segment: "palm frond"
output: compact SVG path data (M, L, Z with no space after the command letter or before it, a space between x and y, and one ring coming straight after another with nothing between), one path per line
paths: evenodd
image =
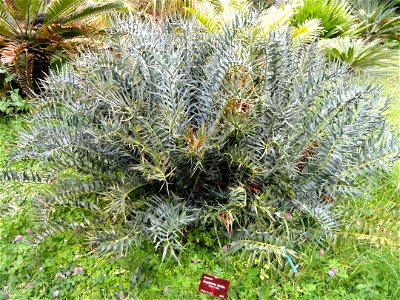
M61 17L63 17L67 16L72 13L78 8L86 2L85 0L52 0L46 7L45 14L46 14L44 22L44 25L48 25L57 21L61 21Z
M66 17L66 18L62 19L61 24L67 24L72 23L76 21L84 20L89 18L93 18L97 16L106 14L116 10L121 9L125 6L123 1L116 1L109 3L105 3L101 5L94 6L90 6Z
M11 37L17 33L18 33L17 28L16 21L12 16L4 7L0 5L0 34L4 36Z
M384 42L378 39L369 42L367 39L352 39L348 37L341 37L320 42L321 47L325 50L329 58L336 60L349 65L355 73L373 73L377 75L388 74L395 74L400 66L399 59L399 53Z
M346 1L332 0L303 0L300 5L296 8L296 12L294 16L294 24L299 25L311 19L320 19L321 25L324 29L322 37L325 38L331 38L339 36L358 34L357 33L360 29L359 25L355 25L355 17L351 13L351 7Z
M320 27L321 23L319 19L312 19L306 21L302 24L301 24L292 30L292 35L295 40L299 40L303 42L312 42L316 41L318 37L322 34L323 30L323 27Z

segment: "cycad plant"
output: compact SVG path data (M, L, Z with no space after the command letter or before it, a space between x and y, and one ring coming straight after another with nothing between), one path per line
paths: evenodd
M366 36L370 38L378 37L383 38L395 38L400 39L400 16L396 12L396 1L362 0L353 0L355 8L356 17L358 18L359 22L362 22L364 26L364 30L363 31Z
M321 21L321 25L324 29L322 36L324 38L330 38L347 35L354 35L358 33L360 29L358 25L355 24L355 18L352 14L352 9L347 1L333 0L300 0L295 2L299 4L295 13L293 23L296 26L302 24L308 20L313 19L318 19Z
M196 17L197 20L205 30L212 33L216 33L223 30L229 24L239 15L255 14L250 2L246 0L231 0L227 1L206 1L200 2L187 10L191 15ZM273 5L267 9L262 10L256 22L247 27L245 30L252 31L254 35L251 37L265 39L275 29L285 30L289 29L294 15L299 4L293 3L277 7ZM314 41L321 36L324 30L319 19L311 19L292 28L292 36L295 41L310 42Z
M73 38L77 42L76 38L89 37L100 30L92 18L122 7L124 2L103 2L89 5L86 0L5 0L0 3L0 54L1 64L14 74L22 90L27 94L38 90L38 82L48 71L50 63L56 54L72 52L75 48Z
M283 5L279 7L273 6L263 12L261 18L261 22L259 22L260 30L264 36L268 36L270 32L279 28L288 30L292 22L297 9L298 9L299 5L298 3L293 3L291 4ZM292 36L295 41L310 42L314 41L323 34L325 30L321 23L320 19L307 19L304 23L296 24L295 27L292 27Z
M346 36L337 38L320 41L320 46L325 50L328 57L333 60L336 60L349 66L354 74L385 75L397 75L400 67L400 59L399 52L390 48L384 41L377 39L370 41L366 38L351 38Z
M254 20L238 18L236 22L217 35L207 35L194 30L191 22L171 22L154 27L150 24L131 21L118 25L110 34L111 48L82 53L72 66L46 79L45 90L38 100L41 104L30 127L21 133L16 158L29 157L48 162L50 181L44 174L6 171L2 176L3 180L42 181L46 188L34 200L37 207L37 219L43 229L43 237L59 230L77 227L86 232L92 245L102 253L115 252L121 255L144 240L154 242L155 247L163 250L163 256L175 255L185 244L185 232L201 224L207 228L220 228L231 241L231 249L251 251L250 259L261 257L283 263L287 254L294 256L304 243L332 241L341 219L332 210L336 202L351 194L360 193L356 179L384 165L396 155L396 141L392 139L382 114L386 103L375 88L362 86L342 80L347 73L344 68L326 62L315 45L292 45L290 33L272 32L267 40L250 39L239 29ZM63 212L69 208L73 211L65 220ZM77 172L72 176L64 172L71 168Z

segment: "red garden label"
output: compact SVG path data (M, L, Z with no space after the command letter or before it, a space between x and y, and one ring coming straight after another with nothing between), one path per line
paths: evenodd
M229 287L230 282L227 280L221 279L210 275L204 274L203 273L199 287L198 291L221 299L226 299Z

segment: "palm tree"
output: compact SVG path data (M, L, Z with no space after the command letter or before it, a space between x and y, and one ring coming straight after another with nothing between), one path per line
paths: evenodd
M84 0L2 0L0 4L0 63L7 68L9 72L15 74L17 82L24 93L28 94L38 90L38 82L48 72L51 61L57 53L71 53L76 47L76 38L87 37L99 32L101 28L94 20L94 18L118 9L123 8L124 4L121 0L96 3Z

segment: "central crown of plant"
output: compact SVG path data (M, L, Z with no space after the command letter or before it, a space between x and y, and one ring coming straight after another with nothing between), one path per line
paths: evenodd
M90 240L103 252L113 250L122 253L134 242L139 243L141 237L146 237L164 248L164 255L181 247L183 229L194 223L202 222L206 224L222 221L238 247L252 241L234 237L240 228L249 230L264 241L259 248L278 256L290 251L280 246L295 247L308 239L325 237L336 227L336 219L330 214L331 202L346 195L357 193L356 178L394 156L394 150L381 113L384 103L375 89L344 82L345 70L333 64L326 63L314 45L291 45L290 34L275 32L266 40L257 39L246 26L253 21L251 16L246 20L239 19L219 35L206 35L194 30L192 23L171 23L155 28L151 25L132 22L122 24L110 33L110 48L99 51L82 53L72 66L46 79L44 94L39 99L42 104L31 127L21 134L20 154L48 161L56 178L45 193L37 198L40 218L48 227L50 232L73 223L58 220L57 206L80 206L91 211L86 216L92 225L88 226ZM279 213L285 211L298 216L303 223L293 223L290 236L286 235ZM74 178L57 175L69 168L80 171ZM5 173L6 178L19 177L14 173Z

